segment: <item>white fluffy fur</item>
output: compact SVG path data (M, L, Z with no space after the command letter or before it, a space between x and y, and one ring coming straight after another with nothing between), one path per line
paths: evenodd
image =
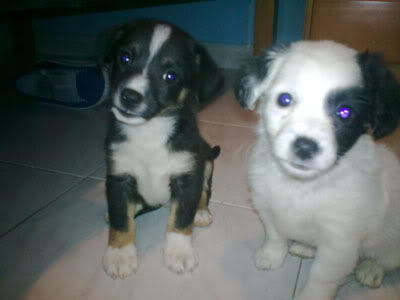
M353 270L360 256L371 257L387 271L400 265L400 164L396 156L382 145L377 145L369 135L362 135L350 150L336 163L336 143L334 126L324 107L327 94L334 89L360 85L361 72L355 58L355 51L332 42L298 42L283 54L275 53L275 59L269 69L269 76L255 87L253 94L261 96L261 102L258 109L261 118L257 128L258 138L250 159L249 180L252 191L252 201L265 226L266 235L265 244L256 254L256 266L261 269L280 267L288 251L288 240L294 240L317 249L309 280L297 300L325 300L333 298L337 288ZM303 134L319 142L322 150L315 158L307 162L306 169L293 167L296 160L289 148L295 137ZM279 109L275 99L282 92L293 94L294 104L289 108ZM298 247L293 251L312 255L312 249ZM368 277L365 272L359 276Z
M145 198L147 203L153 206L166 204L170 197L170 177L175 174L179 174L189 172L193 167L194 161L192 155L188 152L173 152L169 151L166 143L174 127L175 118L171 117L157 117L148 121L143 124L132 127L128 125L123 127L123 134L127 135L127 140L122 143L118 143L111 146L115 163L114 168L112 171L115 175L127 173L135 176L139 193Z
M198 258L191 244L191 235L186 235L178 233L172 232L167 232L167 238L166 245L164 251L164 259L166 267L172 271L176 273L181 273L191 271L195 269L198 264Z
M195 226L204 227L210 225L212 222L212 217L211 213L208 210L204 209L198 209L195 216L194 222Z
M134 244L130 244L122 248L113 248L109 246L106 251L105 256L104 254L103 261L104 269L108 275L109 275L113 278L124 278L128 276L132 273L136 271L137 267L137 260L136 249Z

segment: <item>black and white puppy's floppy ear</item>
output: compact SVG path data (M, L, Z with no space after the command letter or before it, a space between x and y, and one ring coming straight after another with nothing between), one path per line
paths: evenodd
M95 52L96 58L97 68L102 74L104 79L105 85L103 93L102 98L99 102L102 102L109 99L110 93L110 75L112 68L112 60L113 48L116 41L123 35L124 29L126 25L119 25L112 27L97 35L96 39Z
M247 61L241 68L239 76L234 86L235 96L241 105L243 107L249 110L254 110L259 98L265 91L268 85L268 81L273 75L275 67L271 67L280 53L285 51L286 47L284 46L277 47L273 47L265 49L262 54Z
M213 100L222 93L224 86L224 78L220 70L215 62L207 51L203 46L196 42L194 43L195 62L197 66L198 82L198 96L199 108L202 109Z
M116 41L118 41L123 35L126 24L120 24L107 29L97 35L96 40L96 44L95 49L96 53L97 64L99 68L107 68L111 64L112 60L113 47Z
M391 133L398 127L400 119L400 86L396 80L392 72L384 65L382 55L365 52L358 54L358 59L362 72L366 96L369 102L369 124L373 134L376 139L382 138Z

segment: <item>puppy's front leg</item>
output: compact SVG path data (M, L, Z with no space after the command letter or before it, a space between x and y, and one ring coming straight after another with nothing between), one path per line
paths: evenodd
M167 268L173 272L178 273L182 273L194 270L198 264L198 259L191 243L194 214L191 222L182 226L177 225L181 222L182 216L179 216L178 211L181 210L179 203L173 201L171 208L171 212L167 227L166 245L164 251L164 261Z
M335 241L334 244L328 242L324 245L318 247L315 260L312 266L310 276L303 291L294 300L329 300L334 299L337 289L345 280L347 275L351 273L357 263L358 257L358 244L353 241Z
M278 232L275 227L272 221L272 216L268 212L259 210L260 217L263 222L265 231L265 239L264 244L256 253L256 267L261 270L270 269L276 269L280 267L283 263L285 258L288 251L288 247L287 240L282 237Z
M134 216L136 212L136 205L133 201L133 197L135 193L136 189L135 181L133 177L125 175L118 176L108 175L106 181L106 191L108 204L109 218L109 235L108 246L103 261L104 268L107 274L114 278L125 278L137 269L137 262L135 242L135 227Z
M170 217L168 221L166 243L164 251L164 261L167 268L176 273L180 273L193 271L198 264L198 258L191 244L193 223L201 194L202 180L201 176L197 177L189 175L185 175L171 180L171 192L172 200Z

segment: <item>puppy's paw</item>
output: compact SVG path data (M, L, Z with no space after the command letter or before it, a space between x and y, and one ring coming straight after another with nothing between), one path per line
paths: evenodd
M299 295L293 298L293 300L332 300L335 298L331 297L327 297L316 295L318 296L312 295L313 296L306 295L302 293L302 294Z
M199 209L201 210L197 210L194 221L194 225L198 227L205 227L211 224L212 222L212 216L210 212L208 210L204 209Z
M378 264L375 261L371 260L364 260L357 268L355 274L357 280L363 285L373 288L377 288L382 284L384 276L384 269Z
M323 285L319 288L315 288L313 289L306 286L302 292L300 294L293 298L293 300L333 300L335 297L335 290L337 289L333 289L333 292L328 286L328 289L324 289Z
M170 232L167 235L167 241L166 246L164 250L164 261L167 268L171 271L177 273L191 272L197 267L198 263L198 259L196 254L191 244L191 236Z
M287 246L280 244L270 244L265 245L256 252L255 259L256 266L259 270L274 269L281 267L284 261L285 257L287 253Z
M113 248L109 246L108 247L104 256L103 260L103 264L105 272L111 277L115 279L116 278L121 278L121 279L125 278L134 272L136 272L137 266L137 261L136 250L135 245L131 244L121 248Z
M315 256L315 248L299 243L295 242L293 242L289 249L289 253L292 255L297 256L304 258L314 258Z

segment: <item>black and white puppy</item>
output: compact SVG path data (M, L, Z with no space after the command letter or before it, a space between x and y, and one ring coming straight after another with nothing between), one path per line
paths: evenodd
M264 245L256 254L256 266L260 269L273 269L281 266L288 251L293 254L305 257L315 256L309 279L303 291L297 296L297 300L322 300L333 299L338 287L356 266L359 258L367 258L356 268L356 276L363 285L378 287L382 281L384 272L400 266L400 168L399 157L388 146L375 141L393 133L398 126L400 115L400 88L393 75L383 64L378 55L358 52L343 45L330 41L299 41L284 47L269 49L245 66L236 86L236 97L245 108L254 109L258 100L258 111L260 118L257 128L258 138L250 158L249 181L252 191L252 202L264 224L266 236ZM288 241L294 241L289 249Z
M115 28L109 35L101 62L107 77L111 110L106 145L107 176L106 181L106 192L110 225L108 247L103 261L105 270L110 276L124 278L136 270L137 262L135 243L135 223L134 216L144 211L166 205L171 206L171 213L168 221L164 260L168 269L178 273L192 271L199 263L191 244L192 225L207 226L213 221L208 209L214 160L218 155L220 150L218 146L213 148L200 136L196 120L196 112L217 96L223 86L223 78L215 63L203 47L196 42L187 34L173 25L153 20L141 20Z

